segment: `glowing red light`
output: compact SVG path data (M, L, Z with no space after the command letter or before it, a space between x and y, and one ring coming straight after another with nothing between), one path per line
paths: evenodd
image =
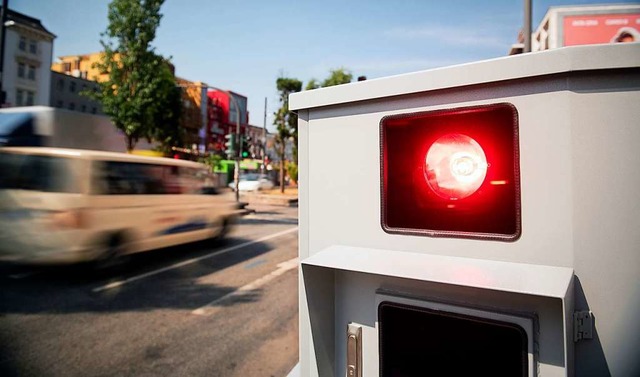
M462 134L448 134L437 139L430 147L425 158L425 176L429 186L437 195L445 199L454 200L466 198L476 192L485 180L488 165L485 154L482 148L474 139Z

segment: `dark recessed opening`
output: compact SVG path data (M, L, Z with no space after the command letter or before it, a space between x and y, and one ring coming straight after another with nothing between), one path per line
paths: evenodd
M379 304L378 314L379 326L380 375L384 377L443 376L473 376L477 375L496 376L528 376L528 343L526 331L516 324L387 302Z

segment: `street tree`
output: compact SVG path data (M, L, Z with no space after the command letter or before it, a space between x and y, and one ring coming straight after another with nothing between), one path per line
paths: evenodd
M315 79L311 78L305 87L305 90L311 90L316 89L320 87L320 83Z
M343 68L339 68L330 70L330 74L328 78L327 78L322 82L321 87L327 87L344 84L352 82L353 75L350 71Z
M176 142L179 137L177 107L181 101L175 90L176 84L168 60L157 54L151 45L162 17L160 10L164 0L113 0L108 7L108 25L106 31L102 33L101 43L104 49L101 61L96 64L100 71L108 75L108 79L100 83L99 91L93 95L102 105L104 113L110 117L118 129L122 130L126 137L127 149L132 150L140 139L160 138L160 142ZM164 113L169 109L169 114Z
M330 75L324 81L320 82L314 78L310 79L305 87L305 90L311 90L316 89L322 87L326 87L344 84L351 82L353 78L353 74L348 70L344 68L339 68L330 70Z
M182 113L182 89L178 87L173 74L168 64L164 64L162 70L158 72L158 76L162 76L162 79L158 80L158 88L156 102L146 110L150 112L149 116L152 120L149 134L147 138L152 139L160 143L160 149L166 154L171 153L171 147L181 147L184 145L185 133L185 129L179 125Z
M280 108L274 114L274 124L277 130L275 137L276 147L276 151L280 159L280 188L282 193L284 193L285 157L286 146L289 139L292 139L293 161L289 162L297 165L297 146L298 136L297 115L289 111L289 94L301 91L302 87L302 82L293 78L280 77L276 80L276 84L279 95Z

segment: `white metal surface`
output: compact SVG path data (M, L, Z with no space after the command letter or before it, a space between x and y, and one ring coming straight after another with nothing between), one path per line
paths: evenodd
M290 96L289 108L293 111L342 104L352 105L356 102L409 94L483 84L570 72L631 67L637 67L640 60L640 43L630 43L624 46L617 45L579 46L549 51L511 56L484 61L422 71L383 78L363 81L345 85L323 88L295 93Z
M300 257L303 262L300 286L300 366L301 376L340 375L346 370L344 330L349 322L363 323L364 338L375 337L375 292L382 288L400 290L425 300L443 298L476 306L537 313L540 330L540 375L633 375L640 367L634 352L640 347L640 324L633 319L640 304L640 215L640 156L637 152L640 141L640 43L621 45L572 47L303 92L291 96L290 108L299 113L300 209ZM515 105L519 118L522 218L522 237L515 242L505 242L436 238L386 234L380 226L380 120L387 115L452 108L506 102ZM573 343L572 312L590 310L595 317L593 338ZM493 280L476 279L466 268L480 266ZM377 348L363 341L363 358L371 359ZM570 280L564 296L561 287L566 286L566 279ZM566 277L573 270L576 278Z
M555 298L565 299L574 274L571 268L465 258L387 250L341 246L332 246L317 253L302 261L302 265L308 265L327 268L439 283Z

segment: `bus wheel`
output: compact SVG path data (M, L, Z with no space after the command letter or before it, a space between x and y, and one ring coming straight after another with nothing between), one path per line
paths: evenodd
M109 272L117 270L123 267L128 262L128 257L125 252L125 244L123 235L116 234L108 238L104 246L104 252L97 257L93 262L93 269L97 271L102 271Z
M211 239L211 241L215 243L220 242L223 240L230 230L231 227L234 219L227 217L222 220L222 224L220 225L220 229Z

